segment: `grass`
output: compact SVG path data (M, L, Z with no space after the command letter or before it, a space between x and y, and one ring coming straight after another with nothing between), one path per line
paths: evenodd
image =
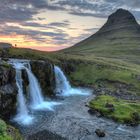
M11 136L9 135L8 135L7 131L7 127L6 123L2 120L0 120L0 140L13 140Z
M0 119L0 140L22 140L22 138L18 130L11 126L12 125L7 125L4 121Z
M140 103L136 102L132 102L124 100L118 99L114 97L106 95L102 95L97 97L91 101L90 102L89 104L90 108L94 109L100 112L102 115L106 117L111 118L121 123L132 123L139 124L140 122ZM114 111L110 111L110 109L106 107L106 105L107 103L112 104L114 108Z
M70 77L72 80L73 81L80 81L80 83L82 83L86 85L89 85L98 86L100 83L101 80L104 85L105 83L108 88L109 88L112 86L112 82L115 83L121 83L126 85L130 88L128 89L131 93L135 92L138 95L140 95L140 83L137 77L140 74L137 71L128 67L122 67L122 68L116 65L117 66L114 66L108 63L109 64L101 63L98 62L94 64L82 64L78 65L78 66L75 72L71 73ZM111 81L107 83L106 81Z

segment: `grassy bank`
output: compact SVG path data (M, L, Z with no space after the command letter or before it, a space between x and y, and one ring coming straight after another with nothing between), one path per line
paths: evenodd
M18 130L11 126L6 124L3 120L0 119L0 140L22 140L22 138Z
M140 103L138 102L134 102L118 99L114 97L106 95L102 95L97 97L89 103L90 108L95 110L99 112L104 116L109 118L113 118L112 119L121 123L135 124L133 125L135 125L140 123Z

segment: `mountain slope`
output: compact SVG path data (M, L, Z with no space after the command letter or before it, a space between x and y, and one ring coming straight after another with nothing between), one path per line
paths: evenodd
M63 50L64 52L78 54L93 54L97 56L114 57L114 54L117 58L118 54L120 57L125 55L129 55L133 53L135 55L139 55L140 49L140 26L135 19L135 18L129 11L122 9L120 9L116 11L116 12L109 16L108 20L107 21L99 31L85 40L75 45L70 48Z

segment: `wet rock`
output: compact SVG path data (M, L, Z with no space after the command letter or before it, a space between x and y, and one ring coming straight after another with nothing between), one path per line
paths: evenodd
M88 113L92 115L95 114L95 110L91 109L90 110L89 108Z
M11 67L13 66L11 66L5 62L2 62L1 60L0 65L0 118L5 119L3 120L8 120L11 116L11 115L15 114L16 110L16 102L17 92L17 88L15 78L15 70Z
M96 129L95 132L98 137L105 137L105 132L104 131L100 129Z
M50 62L46 61L32 61L30 62L32 70L32 71L38 79L42 89L43 93L50 96L55 96L54 92L55 86L55 81L54 68L52 64Z
M96 115L96 117L101 117L102 116L101 113L93 109L90 109L89 108L88 113L92 115Z

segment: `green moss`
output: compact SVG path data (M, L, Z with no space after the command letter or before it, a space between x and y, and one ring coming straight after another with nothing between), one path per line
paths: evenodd
M136 124L140 123L140 103L136 102L132 102L124 100L118 99L114 97L106 95L103 95L96 97L94 100L90 101L89 106L91 106L89 107L98 111L105 116L109 118L111 118L121 123L136 123ZM115 110L110 112L109 108L106 107L106 105L107 103L112 104L114 109ZM138 117L136 116L137 114L138 116Z
M0 140L13 140L11 136L7 134L7 127L6 123L2 120L0 120Z
M0 140L22 140L22 138L18 130L15 128L11 126L6 124L3 120L0 119Z

